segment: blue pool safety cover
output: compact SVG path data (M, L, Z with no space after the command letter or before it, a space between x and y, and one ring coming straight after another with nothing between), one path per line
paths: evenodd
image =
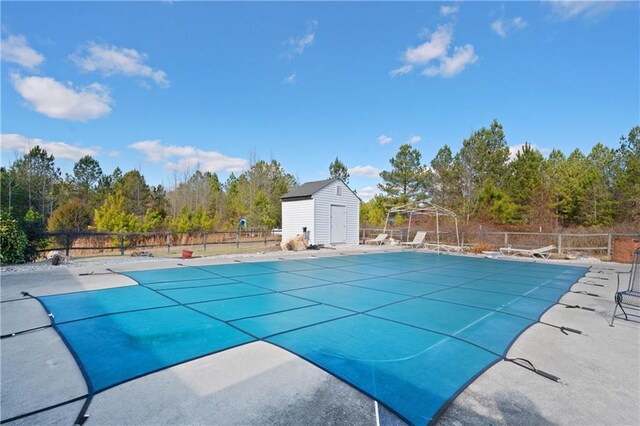
M115 385L184 361L200 357L252 341L252 337L223 322L210 318L185 307L178 306L165 308L117 314L62 324L58 328L81 361L95 393Z
M441 291L447 288L446 286L396 279L392 277L381 277L379 278L373 278L365 280L350 282L348 285L393 293L406 296L419 296Z
M142 285L153 283L167 282L188 281L216 278L220 276L198 268L180 267L175 268L161 269L155 270L139 271L123 272L122 275L126 275Z
M93 291L86 291L60 295L44 296L39 299L45 303L53 317L53 322L57 324L108 314L176 305L177 303L166 298L153 291L140 286L130 286L117 288Z
M389 407L413 424L422 425L428 423L451 396L488 366L499 360L498 356L458 340L439 334L402 324L362 315L344 318L272 337L266 340L291 351L339 377Z
M269 274L250 276L238 277L238 281L245 283L254 285L266 289L274 291L284 291L317 286L326 285L329 283L323 280L298 275L282 273L271 273Z
M487 368L504 358L515 339L542 316L587 272L587 268L569 266L431 254L410 251L278 261L197 266L122 273L140 285L41 297L37 298L52 315L52 323L74 355L88 383L90 395L155 371L261 339L294 353L371 396L411 424L425 425L434 421L452 399Z
M249 318L231 322L232 324L245 331L261 339L270 336L283 333L289 331L299 329L326 321L353 315L354 313L343 309L325 305L319 304L291 311L287 311L271 314L260 317Z
M260 317L269 314L310 306L317 305L317 302L309 301L283 294L277 293L269 293L260 295L192 304L191 308L209 315L224 321L231 321L245 318L256 317Z
M158 293L182 304L186 304L209 301L227 299L269 293L272 291L241 283L203 287L185 288L159 291Z
M210 278L194 280L177 281L167 282L161 282L144 284L144 286L155 291L177 289L185 288L204 287L238 283L235 279L218 277L219 278Z
M405 295L386 292L360 287L351 286L343 284L335 284L331 285L290 291L288 294L308 300L316 301L324 304L354 311L355 312L362 312L392 303L407 299Z

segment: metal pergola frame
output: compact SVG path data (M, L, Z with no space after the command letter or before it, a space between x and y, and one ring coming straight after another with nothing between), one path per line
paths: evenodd
M435 216L436 220L436 240L439 252L440 248L440 235L439 220L441 216L454 218L455 224L457 245L460 247L460 242L458 225L457 214L456 214L450 210L427 201L423 201L418 206L404 205L391 208L388 212L384 228L385 234L390 215L395 214L408 214L409 220L407 235L408 240L411 227L412 219L414 215L422 215Z

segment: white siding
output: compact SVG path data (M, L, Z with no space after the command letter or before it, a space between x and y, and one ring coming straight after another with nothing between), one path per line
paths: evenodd
M299 234L302 234L303 227L307 227L307 230L310 231L310 243L315 244L314 239L314 199L307 199L309 200L285 201L282 202L282 241L287 241Z
M330 244L330 215L331 205L338 205L346 207L346 217L347 227L346 244L359 244L359 199L341 181L335 181L317 192L312 196L315 203L315 237L314 244ZM342 186L341 196L336 194L336 188L338 185Z

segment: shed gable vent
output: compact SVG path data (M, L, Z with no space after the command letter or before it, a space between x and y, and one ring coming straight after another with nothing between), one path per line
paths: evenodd
M342 187L339 185L337 185L336 188L336 194L337 196L341 196L342 192Z

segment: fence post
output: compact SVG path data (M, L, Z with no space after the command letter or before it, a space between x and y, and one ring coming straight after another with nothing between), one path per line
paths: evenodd
M69 258L70 252L71 239L69 233L66 233L66 237L65 252L65 256Z
M267 229L263 230L264 238L264 245L266 248L267 244L267 230L265 230Z
M611 258L612 250L612 234L610 233L608 234L607 249L607 255L610 259Z
M240 229L238 228L236 236L236 248L239 248L240 242Z
M560 233L559 232L557 242L558 254L562 254L562 234Z
M166 236L167 254L170 254L171 239L170 234L171 233L167 232Z
M505 247L509 247L508 244L508 240L509 240L508 236L508 232L505 232L504 235L504 245Z
M204 251L208 250L207 249L207 233L203 233L203 241Z
M119 237L120 239L120 248L121 256L125 255L124 254L125 249L124 242L124 235L122 234L121 233Z

